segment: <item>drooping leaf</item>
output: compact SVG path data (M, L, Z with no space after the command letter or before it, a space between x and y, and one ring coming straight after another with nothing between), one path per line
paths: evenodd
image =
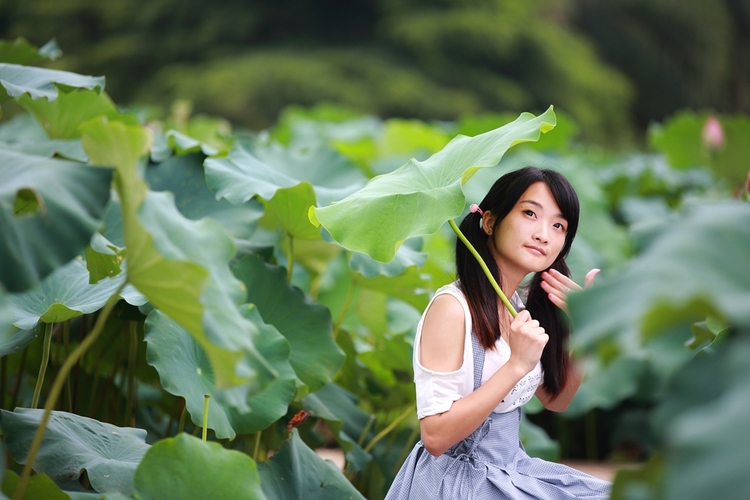
M56 84L77 88L83 88L100 92L104 89L105 81L104 77L85 76L69 72L14 64L0 63L0 84L4 89L3 95L7 92L10 97L17 98L27 92L34 100L45 96L50 102L58 98L58 91Z
M261 204L255 200L251 200L244 204L237 206L225 200L217 200L206 185L205 174L203 164L205 157L201 154L186 154L181 156L175 156L161 163L149 165L146 171L146 179L153 191L169 191L174 194L176 207L187 218L197 220L206 216L216 219L236 238L246 238L250 236L263 212Z
M306 396L302 401L302 407L314 417L324 419L333 432L341 449L346 453L346 458L352 465L352 470L362 470L372 460L372 456L357 443L364 432L366 440L363 444L373 438L373 432L366 433L371 426L370 421L371 416L357 407L355 397L334 383L330 383L319 390Z
M170 130L166 133L167 145L172 148L180 155L200 152L207 156L217 155L218 151L214 148L176 130Z
M81 142L78 140L51 140L45 139L41 141L37 141L8 143L0 143L0 148L27 154L46 158L50 158L56 155L68 159L81 162L87 162L88 158L83 149Z
M399 245L408 238L436 232L445 222L460 215L464 208L465 200L461 187L478 169L496 165L508 149L517 143L537 140L541 134L553 128L555 123L554 113L551 108L538 117L525 113L512 123L490 132L472 138L461 136L454 138L444 149L422 162L413 159L397 170L373 179L362 189L335 204L321 208L311 207L309 217L314 224L324 226L335 240L351 250L366 253L376 260L386 263L393 258Z
M331 318L329 310L306 297L301 290L289 286L286 282L286 274L284 269L266 264L258 256L250 255L239 261L233 268L233 272L246 285L248 292L247 302L255 304L264 322L273 325L288 340L291 347L290 362L298 378L313 392L318 390L330 381L343 362L345 356L335 343L332 334Z
M257 336L257 329L240 314L237 305L245 301L241 283L232 277L228 264L235 251L231 240L218 223L207 218L197 222L190 221L179 215L170 195L149 192L144 181L137 175L138 160L149 151L151 133L143 128L100 119L89 122L82 129L84 147L91 158L99 163L115 165L117 173L115 185L120 199L125 244L128 254L128 280L157 307L191 333L207 353L214 371L217 386L223 388L253 380L258 390L276 375L253 346L253 338ZM242 407L244 397L235 402Z
M108 240L100 233L96 232L93 236L90 244L85 251L86 266L89 273L89 283L94 284L102 279L116 276L122 272L122 264L126 254L126 249L119 247Z
M571 294L569 304L576 340L580 347L590 346L605 338L620 338L624 344L637 344L652 336L681 325L688 331L690 325L710 314L720 319L727 319L731 324L745 326L750 324L750 262L747 250L750 246L750 205L734 202L725 202L694 207L682 220L672 225L663 236L654 242L625 269L614 278L589 290Z
M265 209L261 224L268 227L280 227L289 237L309 240L321 240L320 229L312 225L306 215L307 208L316 202L313 186L306 182L302 182L296 186L278 189L272 200L262 202Z
M147 452L135 474L134 483L135 494L142 500L181 500L189 498L202 499L263 500L267 497L261 489L258 469L254 461L246 455L237 451L224 449L219 443L207 442L183 433L174 438L165 439L158 442Z
M235 204L242 204L256 195L265 200L271 200L280 188L292 187L306 181L312 185L319 203L326 204L343 198L363 186L366 179L359 169L347 159L332 149L319 147L302 150L285 149L276 143L266 147L257 147L251 150L236 145L226 158L210 158L205 162L207 184L217 197L226 199Z
M133 491L132 483L135 469L149 446L145 441L147 431L140 429L119 427L82 416L60 411L53 411L46 430L42 444L33 466L35 471L45 473L57 482L77 481L82 471L86 470L91 485L98 492L118 492L128 494ZM17 408L12 412L0 409L0 423L8 450L17 463L25 463L35 433L43 414L44 410Z
M205 352L188 332L157 310L150 313L145 326L148 363L156 368L160 375L161 385L167 392L185 398L186 406L194 424L202 426L205 394L211 395L209 410L208 427L214 430L218 439L234 439L236 433L248 434L261 431L286 414L288 405L295 393L295 375L289 363L289 344L274 328L263 323L255 307L251 306L243 309L245 315L259 327L260 334L256 347L280 375L262 391L247 400L248 411L242 414L235 408L224 403L220 390L215 387L213 370Z
M323 460L300 439L297 430L294 428L289 439L283 442L280 448L268 462L259 464L258 468L261 479L261 486L267 498L280 499L337 500L365 499L361 495L332 462Z
M101 116L113 119L120 114L115 105L106 93L90 90L79 90L61 94L58 98L53 100L41 99L34 99L28 95L23 95L18 101L27 111L36 117L51 139L77 139L81 135L79 127L85 121Z
M84 262L76 259L55 271L43 281L39 287L10 297L14 325L23 330L32 330L38 322L51 323L59 323L84 314L89 314L101 309L112 294L118 289L125 279L124 275L102 280L95 284L89 284L89 274ZM143 296L131 287L127 287L120 294L128 303L138 306L148 302Z
M37 284L55 269L81 253L100 223L110 195L112 170L87 166L72 162L46 158L8 151L0 151L0 175L4 181L0 185L0 231L2 235L0 246L0 281L12 292L25 290ZM18 193L30 190L37 201L36 210L31 214L16 216L14 209Z
M354 252L350 260L349 265L351 269L368 278L373 278L379 276L395 277L401 275L410 267L421 268L425 263L427 259L427 254L422 251L422 238L413 238L406 241L398 249L393 260L387 263L379 262L373 259L369 255L361 253Z

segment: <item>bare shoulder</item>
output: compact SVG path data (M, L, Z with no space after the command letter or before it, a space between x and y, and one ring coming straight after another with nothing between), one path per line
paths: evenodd
M434 371L445 372L458 370L462 366L465 335L465 316L463 307L456 297L449 294L445 294L437 296L430 306L426 314L422 329L420 348L420 362L424 367Z

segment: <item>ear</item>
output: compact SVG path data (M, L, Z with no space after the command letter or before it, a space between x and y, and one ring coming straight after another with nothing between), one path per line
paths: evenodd
M482 218L482 229L485 234L490 235L492 234L494 226L494 218L490 211L484 211Z

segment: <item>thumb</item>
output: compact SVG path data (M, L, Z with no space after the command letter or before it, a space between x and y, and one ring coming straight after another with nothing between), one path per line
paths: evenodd
M600 271L601 270L596 268L591 270L586 274L584 281L584 288L588 288L592 286L595 278L596 276Z

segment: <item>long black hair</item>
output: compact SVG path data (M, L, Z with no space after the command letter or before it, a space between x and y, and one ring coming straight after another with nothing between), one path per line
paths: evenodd
M533 167L527 167L502 175L493 185L479 206L484 211L488 210L495 216L493 231L497 230L500 223L509 213L526 190L535 182L544 182L548 187L568 224L564 246L550 267L569 277L570 273L564 259L569 251L577 231L580 209L577 195L570 183L559 172ZM569 370L569 359L567 345L570 334L569 325L541 287L541 272L536 272L529 283L526 305L533 319L538 320L550 337L544 349L541 360L544 371L544 388L553 395L557 395L561 391ZM477 261L461 241L456 240L456 262L457 276L469 306L475 333L484 349L492 349L500 336L500 330L496 293ZM487 241L489 236L481 229L481 217L479 213L469 213L460 224L461 231L478 252L497 281L502 286L498 266L490 251Z

